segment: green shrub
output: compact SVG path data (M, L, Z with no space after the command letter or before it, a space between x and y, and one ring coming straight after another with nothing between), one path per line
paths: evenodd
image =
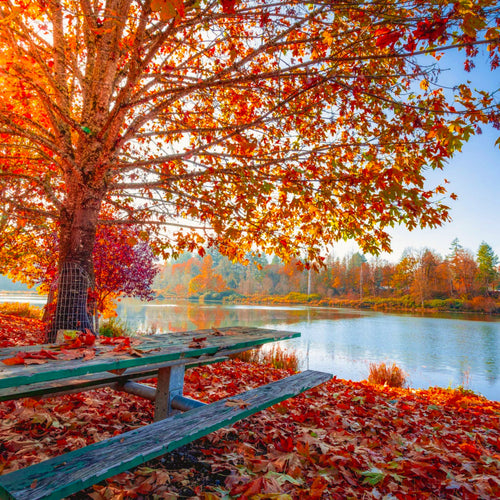
M445 300L439 299L434 299L425 302L425 307L428 308L436 309L441 310L445 310L447 309L447 305Z
M130 329L126 323L119 319L115 318L110 318L102 323L99 328L99 335L106 337L122 337L131 335Z
M401 297L401 303L402 303L404 307L410 308L414 308L416 305L415 300L409 295L405 295Z
M10 315L20 317L30 318L37 319L41 319L43 314L42 308L25 303L14 302L16 303L0 303L0 314Z
M448 309L462 311L460 310L464 310L465 306L463 301L459 299L447 299L443 302L445 302Z
M243 297L233 290L223 290L225 291L218 292L212 291L206 292L200 295L199 298L200 301L224 301L226 298L238 296L239 297Z
M247 297L243 295L233 291L232 290L230 295L226 295L222 298L224 303L229 303L240 302L241 300L246 298Z

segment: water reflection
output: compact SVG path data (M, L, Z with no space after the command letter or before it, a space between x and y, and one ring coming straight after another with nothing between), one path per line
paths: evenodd
M187 301L175 303L165 302L143 303L131 300L123 300L118 307L118 316L125 320L133 330L144 331L153 329L161 333L205 328L231 326L236 325L261 326L269 323L289 325L305 322L317 321L326 318L330 320L340 318L356 318L366 314L361 311L321 308L270 306L256 306L209 304L192 303Z
M394 362L409 373L412 387L426 387L436 385L445 387L463 385L479 392L492 399L500 399L500 346L498 340L500 333L500 317L488 322L485 317L471 321L468 317L452 315L415 316L343 309L298 307L196 304L187 302L142 304L135 301L123 301L119 307L119 316L127 321L133 329L145 331L153 329L163 332L238 325L266 327L301 332L301 338L285 341L286 345L297 350L302 360L302 368L330 371L339 377L357 380L367 378L369 362Z

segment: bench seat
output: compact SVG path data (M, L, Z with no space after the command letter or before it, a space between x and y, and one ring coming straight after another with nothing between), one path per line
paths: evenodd
M299 394L332 378L331 374L314 371L304 371L273 383L239 394L233 398L227 398L145 426L11 473L0 476L0 498L5 499L35 500L40 498L59 499L93 485L100 481L130 469L169 452L179 447L273 405Z

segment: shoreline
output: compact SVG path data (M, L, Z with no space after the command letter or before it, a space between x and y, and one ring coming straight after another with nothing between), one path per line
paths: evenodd
M271 296L225 297L221 299L208 299L189 297L164 297L158 300L188 300L193 302L206 303L237 304L264 304L287 305L299 305L315 307L349 308L349 309L368 310L385 312L426 313L434 314L441 313L474 314L489 316L500 317L500 301L484 304L477 304L467 299L435 299L424 302L424 306L409 303L408 297L392 298L369 297L361 299L343 298L325 298L293 292L285 296Z
M332 298L322 297L316 294L309 295L297 292L291 292L287 295L281 296L264 296L260 295L244 296L237 294L227 295L225 292L221 294L205 294L213 296L220 295L220 298L165 296L157 294L154 300L166 300L221 304L264 304L287 305L299 305L315 307L323 307L342 308L388 312L399 312L417 314L425 313L430 314L448 313L459 314L476 314L485 316L500 317L500 301L492 298L479 296L478 298L484 300L466 299L434 299L424 301L424 305L416 305L408 296L398 297L368 297L360 299L346 297ZM46 303L46 296L39 294L35 291L20 291L0 290L0 303L8 301L2 299L29 297L36 300L36 304Z

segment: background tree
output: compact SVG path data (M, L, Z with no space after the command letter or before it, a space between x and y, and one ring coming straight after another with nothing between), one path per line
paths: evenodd
M426 248L416 253L415 264L411 279L410 294L415 300L419 304L424 308L424 301L432 297L437 288L437 280L436 271L441 259L429 249Z
M452 254L448 258L449 266L452 279L453 291L454 294L462 298L468 298L473 295L476 289L476 278L478 270L478 266L471 251L463 248L459 245L456 245L453 249Z
M180 297L187 297L189 294L189 281L199 274L202 264L202 260L198 256L191 253L183 253L175 259L171 259L163 264L159 266L159 272L154 281L154 287L160 296L167 296L172 295Z
M262 256L253 256L248 253L242 263L231 263L226 257L223 261L228 263L233 271L231 278L231 284L228 280L228 286L246 295L258 294L273 293L275 285L274 281L270 278L264 279L268 268L268 262L266 258ZM224 269L220 266L217 268L222 271Z
M497 268L499 261L498 257L487 243L483 241L479 247L477 254L477 258L478 270L476 278L479 285L479 288L482 293L486 293L492 289L498 282L500 276Z
M347 291L345 276L346 277L345 261L343 264L339 258L335 258L332 253L326 260L326 281L327 286L331 291L331 295L343 295Z
M399 262L396 266L395 271L391 279L391 286L401 294L409 294L414 276L417 266L417 260L412 249L407 247L403 253Z
M52 220L58 225L60 246L59 267L61 277L70 263L93 279L92 252L99 223L138 224L147 229L157 252L191 251L203 245L215 245L232 260L257 247L288 260L293 257L316 263L326 244L346 237L356 240L365 253L389 249L388 228L400 222L411 228L438 225L449 217L442 186L423 187L426 168L439 168L483 122L498 124L498 108L492 96L456 82L456 96L440 87L437 63L441 50L462 49L468 69L480 43L488 47L492 68L498 67L498 4L490 0L446 2L439 1L335 2L297 0L271 3L263 0L183 3L179 0L108 0L102 3L85 0L8 0L0 3L0 87L3 97L0 107L0 207L9 207L27 232ZM59 291L72 308L86 300L84 285ZM74 328L62 309L57 319ZM113 207L113 221L107 217L109 207Z
M214 272L213 267L213 259L211 255L207 254L203 259L200 272L197 276L193 277L189 283L189 293L194 294L202 294L208 292L220 292L228 288L224 280L220 274Z
M447 259L443 259L439 256L439 263L435 269L433 297L436 298L443 299L452 296L453 289L452 280L451 270Z
M356 252L348 258L346 269L346 285L350 291L352 293L359 297L363 297L363 288L366 283L366 266L367 260L365 256L358 252Z
M284 263L281 267L278 272L280 276L279 282L275 285L275 291L279 294L287 294L291 289L305 294L307 290L307 277L303 271L303 266L301 266L298 260L294 259Z

